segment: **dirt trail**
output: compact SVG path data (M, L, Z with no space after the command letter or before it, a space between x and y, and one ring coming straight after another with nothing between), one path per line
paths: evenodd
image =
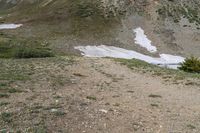
M200 130L200 91L198 86L191 86L172 84L169 82L165 82L161 77L148 74L142 74L138 72L135 72L125 66L119 64L110 59L79 58L73 65L65 66L65 73L71 77L71 83L63 86L59 89L49 89L49 85L41 85L34 91L23 94L19 94L20 98L15 98L10 100L10 103L18 103L16 108L15 104L9 107L16 112L22 112L15 117L19 124L21 124L21 129L31 125L40 125L42 120L48 132L56 133L54 132L87 133L198 133ZM49 106L47 109L43 108L51 103L56 103L56 107ZM35 107L30 113L28 107L35 105L42 105ZM48 111L49 108L52 113L60 110L55 117ZM55 96L57 96L58 100L54 100Z
M134 132L143 133L160 133L175 132L173 133L182 132L199 132L200 130L199 124L200 124L199 118L200 116L199 111L200 95L198 87L192 87L181 85L177 85L169 83L165 83L161 78L152 76L147 74L141 74L134 72L127 68L108 59L84 59L86 60L81 60L79 64L71 69L72 72L79 73L84 75L87 77L81 78L79 86L80 87L74 86L74 95L80 98L80 94L83 99L88 95L96 97L96 101L89 101L89 105L86 110L82 110L81 116L85 119L74 123L74 132L84 131L87 132L109 132L117 133L115 132L123 133Z

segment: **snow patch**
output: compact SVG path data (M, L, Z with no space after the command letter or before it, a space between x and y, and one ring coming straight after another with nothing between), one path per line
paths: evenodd
M157 65L164 67L175 69L179 66L179 64L183 62L185 58L178 56L171 55L167 54L160 54L160 57L153 57L136 52L137 51L127 50L125 49L112 46L109 46L102 45L98 46L78 46L74 48L82 52L81 54L87 57L111 57L116 58L133 59L133 58L136 59L141 60L146 62L149 63Z
M136 34L135 41L136 44L140 45L140 46L145 48L150 52L156 52L157 50L157 48L151 44L151 40L149 40L145 34L143 29L140 27L137 28L133 30Z
M14 29L18 28L22 26L22 24L0 24L0 30L7 29Z

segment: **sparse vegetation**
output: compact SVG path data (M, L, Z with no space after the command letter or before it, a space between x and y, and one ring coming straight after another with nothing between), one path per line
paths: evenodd
M10 123L12 120L12 113L7 112L3 112L2 114L1 112L1 117L4 122Z
M192 130L196 129L196 127L194 125L190 124L189 124L186 126Z
M108 129L111 132L128 132L132 131L143 132L170 131L190 132L192 130L199 130L199 126L190 124L197 122L196 116L198 109L196 106L198 102L198 95L197 90L199 74L163 68L141 61L133 59L129 60L123 59L108 59L77 57L71 56L71 54L79 54L72 47L80 45L99 45L99 44L133 49L138 46L131 46L133 39L133 27L140 26L149 29L144 33L152 34L151 38L158 42L162 41L159 45L159 50L165 51L162 45L169 46L176 45L175 48L169 48L169 53L172 54L179 44L175 37L176 31L171 30L170 24L166 23L169 27L165 27L164 21L155 22L157 15L154 10L161 5L159 0L150 1L148 0L53 0L20 0L16 7L12 8L5 14L1 13L1 8L4 3L0 0L0 23L23 23L22 27L12 30L0 30L0 124L0 132L15 132L19 133L24 132L38 133L57 132L107 132ZM197 11L189 5L187 6L188 13L181 8L179 9L175 4L171 10L171 5L165 9L170 11L160 10L160 15L167 15L173 18L174 22L179 22L182 16L188 18L191 23L197 23L200 17ZM190 113L184 113L189 111L187 107L190 103ZM178 2L174 0L162 0L170 2ZM112 60L114 60L126 66L122 66ZM145 52L143 48L136 50ZM159 52L154 54L149 55L156 56ZM180 11L183 15L177 15ZM131 6L137 7L134 10ZM195 35L194 40L198 40ZM171 123L176 124L171 127ZM146 23L147 19L151 21ZM126 68L127 65L131 70ZM191 25L187 24L187 28ZM157 37L161 37L157 41ZM118 127L116 131L116 124Z
M66 114L65 112L61 111L57 111L53 113L57 116L62 116Z
M5 106L11 103L8 102L0 102L0 108L1 106Z
M22 91L18 89L12 88L8 89L8 92L11 93L21 93Z
M8 94L4 93L0 93L0 98L8 98L10 96Z
M152 103L151 106L154 107L159 107L159 105L157 104Z
M161 95L151 94L148 96L151 98L162 98L162 96Z
M182 80L186 78L195 78L200 79L200 74L196 73L190 73L182 71L175 70L171 69L162 68L155 65L150 64L139 60L134 59L128 60L130 59L113 59L118 62L119 62L123 65L125 65L131 69L137 71L144 73L150 73L155 76L162 76L164 78L168 77L172 80L177 80L177 77L181 77L181 81Z
M157 10L158 14L164 17L164 18L168 18L168 17L173 19L175 23L178 23L182 17L185 18L187 18L190 23L195 23L197 26L197 28L199 28L200 22L200 16L199 11L198 4L191 6L187 3L185 3L181 1L176 1L178 2L173 1L173 3L164 4ZM175 3L177 4L174 4Z
M44 126L38 126L40 127L35 127L32 129L30 129L30 132L37 133L48 133L47 128Z
M86 98L90 100L92 100L96 101L97 100L95 96L87 96Z
M48 47L44 46L41 45L39 41L34 41L22 39L17 38L13 37L9 37L9 36L3 34L0 38L0 58L37 58L52 57L54 56L53 52Z
M54 55L50 50L46 49L41 49L26 47L19 47L21 48L17 48L14 52L14 57L17 58L40 58L53 57Z

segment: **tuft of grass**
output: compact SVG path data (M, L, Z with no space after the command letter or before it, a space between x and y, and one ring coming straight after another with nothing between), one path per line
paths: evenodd
M112 106L117 106L117 107L121 105L118 103L116 103Z
M5 83L0 83L0 87L6 87L8 85Z
M12 88L7 91L10 93L21 93L23 91L19 90L15 89L16 88Z
M159 105L157 104L151 104L152 107L159 107Z
M0 108L1 106L5 106L11 103L8 102L0 102Z
M61 109L63 107L59 105L52 105L50 106L42 108L45 110L57 109Z
M63 98L60 96L55 96L52 98L57 99Z
M92 100L96 101L98 99L94 96L87 96L86 98L90 100Z
M12 113L7 112L3 112L2 114L1 112L1 117L3 121L8 123L12 122Z
M65 112L61 111L57 111L53 113L57 116L62 116L66 114Z
M48 133L46 126L41 126L37 127L35 127L29 132L36 133Z
M0 98L8 98L9 96L9 95L4 93L0 93Z
M192 130L197 128L193 125L191 124L188 124L188 125L186 126Z
M183 63L182 63L180 68L179 69L187 72L196 73L200 73L200 59L197 58L192 56L193 57L188 58L187 57Z
M154 94L150 94L149 97L154 98L162 98L162 96Z

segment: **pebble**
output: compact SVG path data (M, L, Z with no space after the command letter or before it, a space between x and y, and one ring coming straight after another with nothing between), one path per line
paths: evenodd
M100 109L99 111L104 113L108 113L108 111L104 109Z

